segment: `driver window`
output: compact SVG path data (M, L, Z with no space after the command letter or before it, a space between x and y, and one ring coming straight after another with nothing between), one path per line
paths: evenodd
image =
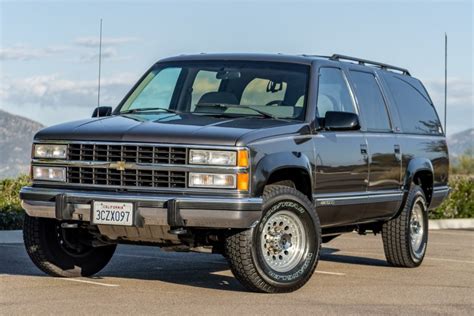
M320 118L324 118L327 111L339 111L344 112L357 113L353 100L351 96L345 79L341 70L337 68L322 67L319 71L319 80L317 104L317 116Z
M286 82L280 82L281 86L274 90L268 89L268 85L272 83L267 79L255 78L246 86L242 94L241 102L240 103L244 105L266 105L273 102L283 101L286 92L287 84Z

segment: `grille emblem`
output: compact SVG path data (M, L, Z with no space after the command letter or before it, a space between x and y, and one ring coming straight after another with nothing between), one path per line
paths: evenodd
M120 161L116 162L113 162L109 164L109 168L115 169L118 171L123 171L127 169L130 169L134 167L134 164L132 163L127 163L124 161Z

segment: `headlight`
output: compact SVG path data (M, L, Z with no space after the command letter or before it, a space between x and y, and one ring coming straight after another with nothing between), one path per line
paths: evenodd
M67 145L42 144L35 144L34 147L34 158L45 158L62 159L66 159L67 149Z
M189 173L189 187L215 188L236 188L237 183L236 178L237 178L235 174L218 174L196 173Z
M37 166L33 166L33 180L44 180L51 181L66 182L66 169L63 167L57 167Z
M204 150L200 150L190 149L190 155L189 162L192 164L215 165L235 166L237 162L237 156L235 151L224 151Z

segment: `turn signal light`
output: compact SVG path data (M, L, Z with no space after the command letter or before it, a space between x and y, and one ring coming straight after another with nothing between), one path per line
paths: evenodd
M239 173L237 177L237 186L238 190L243 191L248 191L249 189L249 174L247 173Z
M239 150L238 153L238 167L242 167L246 168L249 167L249 154L248 150Z

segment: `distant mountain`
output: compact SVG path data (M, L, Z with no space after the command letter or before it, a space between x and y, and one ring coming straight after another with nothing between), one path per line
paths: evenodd
M454 134L448 137L447 142L448 140L448 146L450 155L454 158L458 157L464 154L469 150L474 151L474 128L472 128L467 130Z
M31 156L31 146L34 134L44 126L39 123L26 118L8 113L4 111L0 110L0 179L10 177L15 177L21 174L25 174L29 173L29 167Z

